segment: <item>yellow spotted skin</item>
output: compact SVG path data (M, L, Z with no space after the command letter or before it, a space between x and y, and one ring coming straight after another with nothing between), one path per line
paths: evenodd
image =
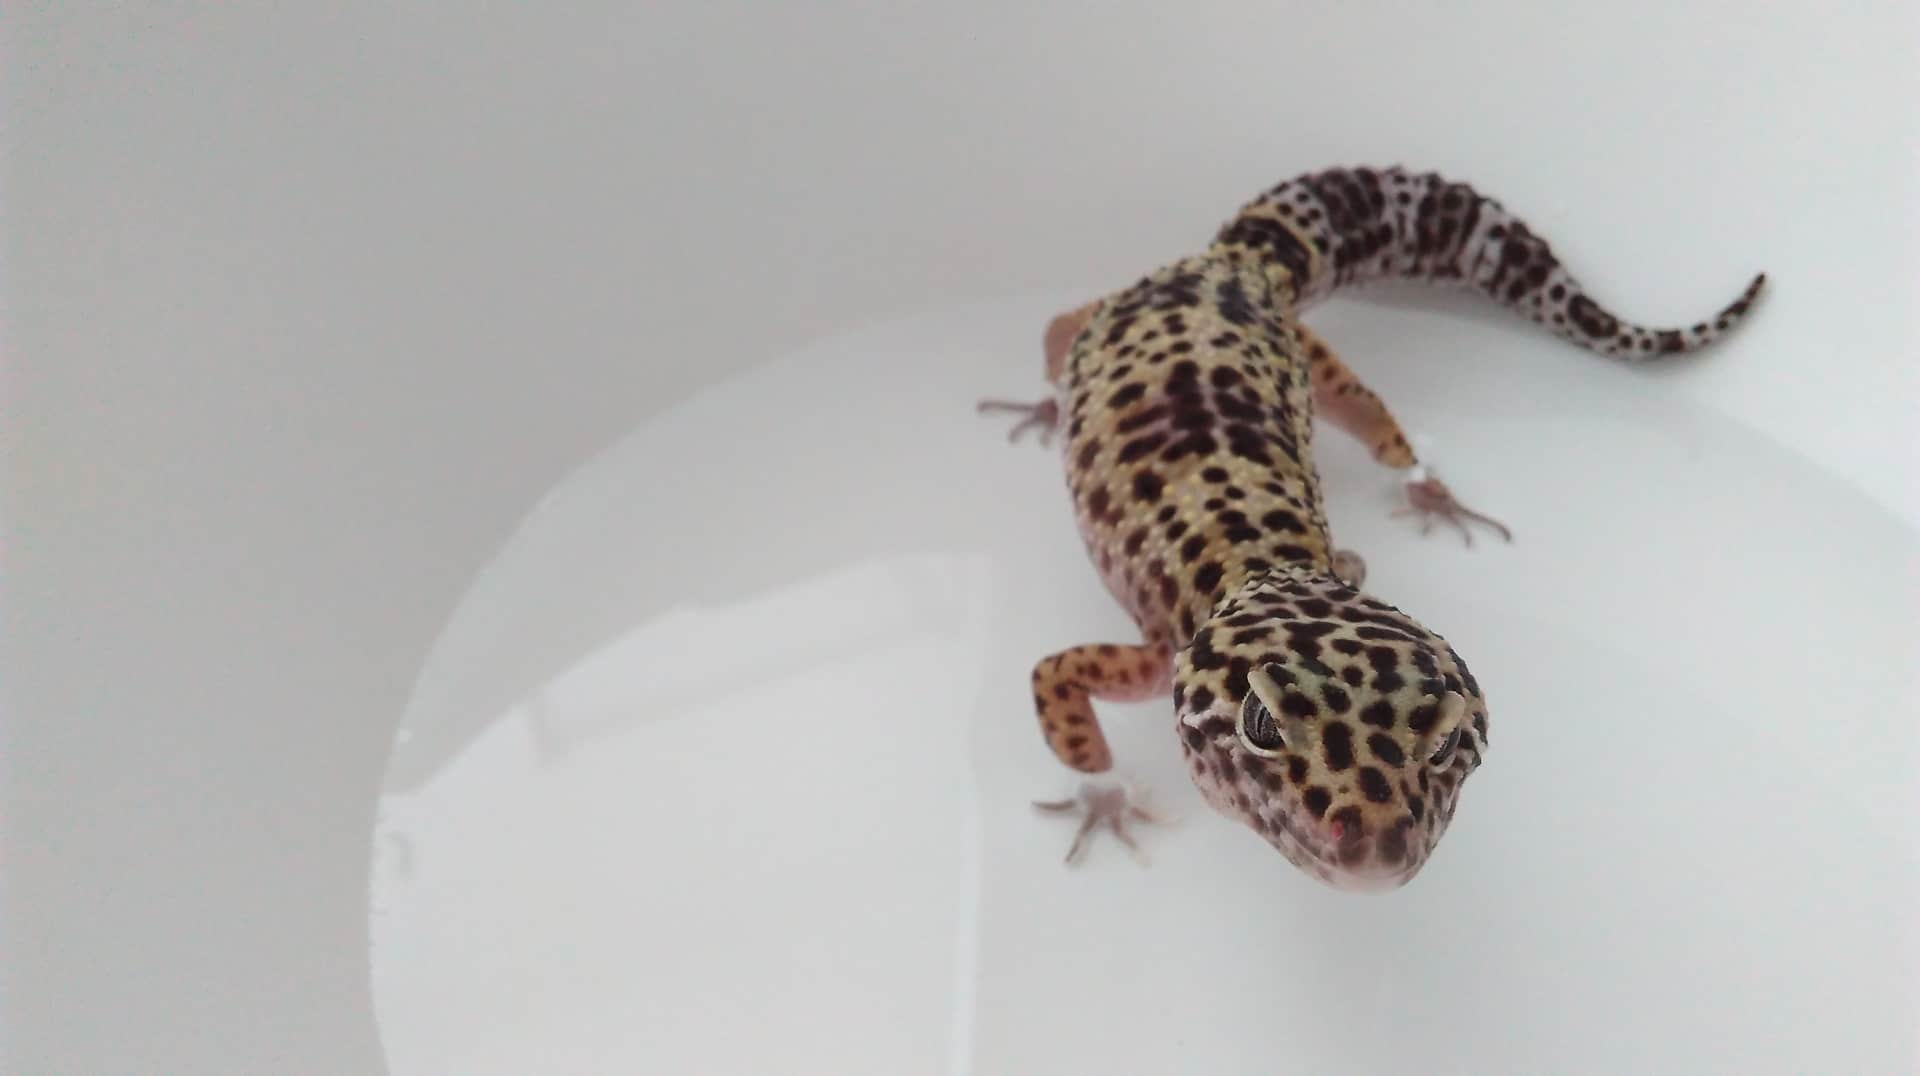
M1301 331L1286 315L1284 285L1239 252L1218 250L1171 264L1087 311L1058 368L1067 476L1082 537L1107 586L1140 626L1141 643L1080 646L1042 660L1033 671L1036 704L1047 739L1064 762L1087 773L1107 770L1112 760L1090 698L1140 698L1167 689L1169 670L1183 744L1195 781L1214 807L1249 824L1296 863L1328 881L1356 888L1399 883L1417 870L1452 813L1453 792L1484 749L1485 706L1446 642L1338 580L1312 450L1313 364ZM1256 693L1253 678L1268 686L1271 713L1294 727L1272 751L1242 741L1240 714ZM1450 693L1468 702L1441 727L1441 699ZM1449 734L1454 739L1439 768L1427 762ZM1311 694L1310 709L1285 690Z
M1538 238L1491 200L1431 174L1335 169L1283 183L1241 210L1203 253L1168 264L1129 287L1057 318L1046 330L1047 373L1056 397L1032 414L1065 430L1060 449L1081 535L1105 583L1138 625L1139 641L1082 644L1041 659L1032 672L1033 701L1047 742L1064 763L1087 774L1107 771L1113 760L1091 702L1173 696L1179 742L1194 781L1213 807L1248 826L1314 878L1348 889L1402 886L1425 865L1453 816L1463 784L1487 753L1487 706L1479 685L1451 644L1396 608L1363 592L1331 540L1312 447L1314 414L1360 438L1383 465L1409 468L1417 461L1393 415L1295 315L1339 286L1392 276L1466 284L1592 350L1634 361L1703 347L1745 315L1761 281L1713 319L1688 329L1649 330L1618 319L1587 297Z

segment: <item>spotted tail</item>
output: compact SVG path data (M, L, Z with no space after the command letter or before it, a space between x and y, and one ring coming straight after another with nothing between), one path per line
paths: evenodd
M1444 282L1471 287L1589 350L1634 361L1700 349L1723 335L1745 316L1764 284L1765 274L1757 275L1741 295L1712 318L1687 328L1651 329L1622 320L1593 300L1553 255L1547 243L1493 199L1432 173L1357 168L1329 170L1285 181L1248 205L1217 234L1215 246L1246 250L1269 267L1288 270L1297 304L1305 305L1348 285L1392 278Z

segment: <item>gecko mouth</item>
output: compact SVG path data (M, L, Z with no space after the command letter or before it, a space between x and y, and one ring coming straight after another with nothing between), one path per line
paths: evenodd
M1291 861L1337 889L1358 892L1383 892L1405 885L1423 867L1425 857L1417 854L1409 842L1415 827L1411 817L1377 833L1369 833L1358 818L1324 820L1312 817L1300 803L1283 803L1269 818L1251 819L1267 839Z

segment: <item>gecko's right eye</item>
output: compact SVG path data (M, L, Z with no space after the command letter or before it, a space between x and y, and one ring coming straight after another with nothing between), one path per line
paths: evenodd
M1256 692L1249 691L1241 707L1238 733L1244 745L1252 752L1263 757L1277 757L1285 750L1285 743L1281 730L1270 711Z

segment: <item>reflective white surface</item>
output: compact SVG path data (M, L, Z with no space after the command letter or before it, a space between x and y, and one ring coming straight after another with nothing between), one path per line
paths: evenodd
M1204 806L1179 766L1166 703L1101 707L1121 765L1181 818L1148 836L1148 867L1103 843L1081 870L1059 864L1071 827L1026 807L1073 787L1035 732L1026 683L1031 660L1058 646L1129 635L1077 546L1056 458L972 415L972 398L1039 391L1037 326L1072 297L1055 295L928 314L830 340L726 382L650 422L552 491L467 595L429 659L402 725L383 806L373 904L374 984L383 1038L395 1073L1215 1071L1894 1072L1911 1060L1913 824L1903 778L1911 771L1912 531L1773 443L1661 393L1658 378L1588 357L1521 323L1454 317L1472 302L1345 304L1314 317L1416 431L1456 490L1514 525L1517 542L1474 546L1390 518L1394 481L1335 432L1320 442L1335 534L1370 560L1369 588L1445 633L1471 662L1492 703L1492 748L1434 862L1407 888L1379 897L1331 892ZM1766 314L1709 360L1737 364L1765 347ZM1457 353L1385 358L1423 334Z
M1725 0L1415 5L1109 0L1094 19L1076 5L681 2L453 6L419 0L268 5L25 2L4 11L0 261L0 1072L210 1076L377 1074L385 1053L370 993L369 888L403 916L384 833L419 825L422 898L454 852L428 832L429 778L452 750L621 638L670 627L669 610L697 586L718 611L835 586L910 549L987 558L995 649L962 682L979 693L965 734L998 731L977 781L983 853L1017 836L1069 912L1169 884L1174 857L1271 873L1245 838L1199 815L1155 842L1152 872L1099 856L1081 876L1044 873L1066 835L1019 804L1065 787L1032 736L1014 687L1034 649L1123 627L1075 549L1056 475L974 429L965 399L1033 384L1034 304L980 356L897 340L882 386L939 416L947 500L890 517L860 483L904 490L924 457L873 458L861 439L904 444L911 420L881 405L847 416L798 373L769 384L839 425L817 425L791 460L730 414L674 426L670 454L717 443L778 465L669 529L641 526L648 505L690 504L699 468L677 465L609 517L597 560L582 508L500 550L545 495L604 449L697 392L801 346L911 311L1054 288L1063 302L1190 249L1257 188L1325 163L1393 160L1461 175L1522 213L1596 292L1648 321L1691 318L1763 267L1777 286L1737 349L1636 378L1624 407L1579 355L1469 303L1444 319L1341 304L1315 321L1424 430L1462 490L1528 525L1511 551L1404 544L1364 466L1337 482L1343 534L1368 541L1382 588L1501 668L1497 748L1433 870L1470 871L1515 814L1499 790L1535 708L1542 736L1568 727L1521 679L1469 600L1498 577L1573 607L1533 604L1670 665L1676 613L1631 605L1600 536L1718 526L1622 464L1627 514L1568 495L1537 469L1615 452L1618 429L1682 439L1657 476L1709 447L1755 465L1698 494L1764 518L1715 548L1732 572L1786 527L1825 528L1799 568L1823 616L1850 616L1854 589L1874 585L1920 609L1912 577L1842 556L1849 542L1891 548L1845 486L1919 527L1913 148L1920 140L1913 3L1756 5ZM1007 1056L1011 1015L1078 1020L1026 1050L1085 1050L1163 992L1232 986L1171 962L1161 975L1115 937L1194 947L1157 923L1085 919L1110 988L1017 1009L1004 959L1010 911L983 903L975 1033L938 1042L978 1043L979 1072ZM530 1048L595 1050L605 1013L583 1013L566 1043L525 1022L475 1021L470 1048L409 1017L403 983L429 988L432 967L399 958L399 920L378 928L383 1029L400 1057L471 1055L526 1028ZM1861 990L1858 1019L1818 1006L1734 1051L1797 1036L1853 1034L1861 1051L1886 1042L1883 948L1866 964L1842 944L1818 970ZM1804 787L1889 797L1885 771L1794 770L1790 810L1749 824L1757 839L1835 808ZM1918 726L1914 692L1868 711L1853 673L1794 664L1793 679L1837 694L1818 713ZM1120 710L1126 762L1172 798L1158 719ZM1143 1065L1216 1029L1155 1016L1129 1044ZM1481 1057L1554 996L1542 991L1513 1014L1474 1013ZM1879 927L1866 916L1777 926L1782 947ZM1879 850L1880 890L1920 907L1898 849ZM555 765L636 766L606 734ZM757 504L859 506L809 530ZM1506 433L1578 421L1610 426L1544 447ZM1570 733L1550 747L1571 766L1617 743ZM1727 613L1712 633L1774 631L1768 608ZM1048 609L1009 606L1014 587L1072 587ZM1297 1028L1324 1009L1276 1009L1252 1025ZM1547 508L1588 513L1548 546ZM1032 919L1060 939L1080 921L1045 907ZM473 920L516 936L472 886ZM1662 1001L1639 991L1607 1002L1629 1016ZM509 775L467 786L520 804ZM1430 907L1453 875L1432 873L1412 906ZM1868 839L1854 828L1821 839L1842 851ZM1655 405L1682 409L1678 424L1638 418ZM886 811L943 810L934 792ZM419 738L394 754L402 711ZM493 960L484 933L458 959Z

